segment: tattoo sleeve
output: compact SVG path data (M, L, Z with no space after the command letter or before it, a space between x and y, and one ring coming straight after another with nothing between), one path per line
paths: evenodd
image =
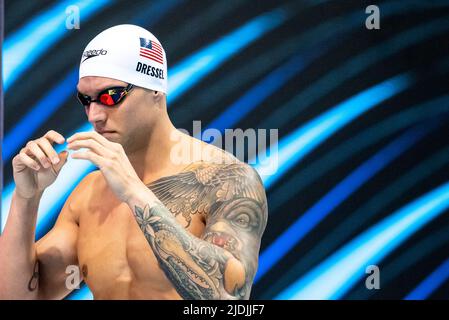
M256 270L261 237L266 224L266 198L260 179L256 180L248 177L247 168L241 169L242 165L222 166L220 179L215 181L214 187L206 192L210 197L209 201L213 201L207 219L206 227L202 237L198 238L187 231L176 219L174 214L160 201L156 191L152 200L139 198L132 203L134 214L137 222L155 254L163 271L170 280L179 294L185 299L245 299L249 298L251 286ZM246 184L240 184L238 188L233 188L229 183L236 182L236 177L243 179ZM202 169L198 168L198 175Z

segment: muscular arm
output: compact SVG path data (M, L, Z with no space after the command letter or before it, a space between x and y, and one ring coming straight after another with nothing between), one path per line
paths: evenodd
M68 265L78 265L76 250L76 245L78 233L78 227L73 214L73 205L88 177L86 177L72 193L67 200L53 228L39 241L35 242L35 232L37 213L41 195L35 199L22 199L14 193L10 211L4 232L0 240L0 299L60 299L66 296L71 290L66 288L65 281L67 276L65 272Z
M223 167L218 174L219 178L209 195L210 199L215 201L210 210L207 220L205 232L201 238L197 238L184 229L176 220L172 213L159 200L154 193L147 189L136 193L129 202L139 225L155 254L161 267L180 295L185 299L248 299L251 287L256 270L261 237L266 224L267 215L266 208L266 201L263 187L256 173L243 165ZM237 187L230 184L239 182L241 184Z
M72 219L67 207L61 212L53 229L39 241L35 243L35 229L39 199L34 199L33 201L21 199L14 193L10 213L0 243L0 299L61 299L70 292L65 286L65 270L68 265L77 264L76 251L77 226Z
M72 291L71 287L67 287L66 281L69 275L66 272L68 266L78 266L77 250L78 226L70 209L66 206L61 212L53 228L42 238L36 244L36 255L39 262L39 278L35 279L38 286L38 299L62 299ZM82 280L82 276L80 273L80 280Z
M26 199L20 197L14 192L11 203L11 206L7 222L3 233L0 239L0 299L37 299L36 282L36 277L33 276L37 261L34 241L37 212L40 198L40 194L34 198Z

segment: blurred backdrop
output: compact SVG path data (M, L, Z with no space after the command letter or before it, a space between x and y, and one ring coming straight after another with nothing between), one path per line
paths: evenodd
M341 0L274 1L104 0L5 0L5 36L2 50L4 102L2 229L6 220L13 188L11 161L28 140L37 138L52 128L67 137L77 131L90 130L83 108L78 105L75 94L80 56L87 42L105 28L124 23L136 24L148 29L160 39L167 53L169 85L168 106L170 116L177 127L191 130L193 120L201 120L204 128L278 129L279 139L277 144L279 168L275 174L264 177L269 207L269 218L261 249L258 273L250 296L255 299L449 299L449 42L449 1L363 1ZM37 238L42 237L52 226L67 196L82 177L96 168L70 160L55 184L45 192L39 211ZM380 30L370 30L365 26L366 8L370 3L379 6ZM380 273L380 289L368 290L365 285L369 265L376 265ZM72 11L69 6L79 7L80 19L79 29L67 29L66 22ZM84 286L67 298L72 299L91 299L90 291Z

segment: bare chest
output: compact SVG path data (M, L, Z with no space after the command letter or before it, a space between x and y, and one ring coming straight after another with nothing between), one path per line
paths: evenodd
M166 294L176 294L170 282L159 267L158 262L150 246L145 238L136 221L132 211L127 204L119 202L107 187L88 199L84 211L80 214L79 223L78 250L78 258L84 279L95 296L110 298L162 298ZM169 208L179 223L195 236L201 236L205 226L203 216L190 207L188 214L180 214ZM177 211L184 212L183 208L177 207Z

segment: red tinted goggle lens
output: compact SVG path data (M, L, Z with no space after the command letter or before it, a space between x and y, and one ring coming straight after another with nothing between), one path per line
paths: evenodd
M98 102L106 106L113 106L119 103L128 92L132 89L133 85L130 84L126 87L116 87L108 88L100 92L96 100L93 100L90 96L84 95L79 92L77 95L78 99L83 106L89 106L91 102Z

